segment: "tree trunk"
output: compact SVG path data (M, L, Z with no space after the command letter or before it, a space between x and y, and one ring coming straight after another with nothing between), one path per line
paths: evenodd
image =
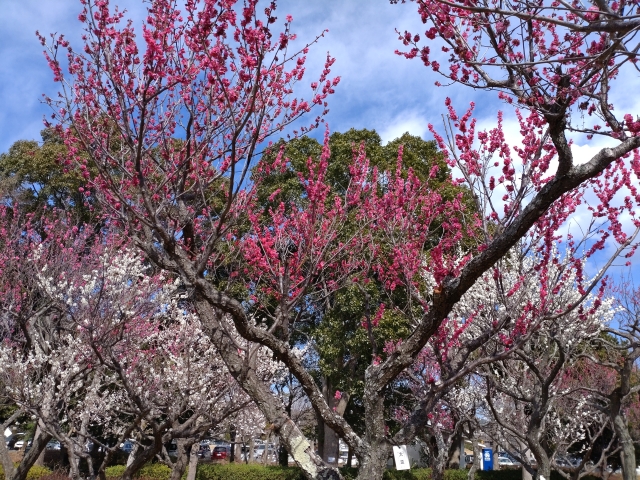
M87 452L85 459L87 463L87 467L89 475L89 480L94 480L96 475L95 474L95 468L93 460L93 457L91 456L91 452Z
M363 459L362 466L359 468L356 480L381 480L386 469L389 456L389 445L382 441L376 441L369 450L368 454Z
M362 463L358 472L357 480L381 480L383 476L391 449L386 439L386 426L384 420L384 401L383 396L378 392L365 392L364 398L365 414L366 438L369 445L369 449L361 459Z
M551 474L550 461L547 459L541 463L543 464L538 463L536 475L534 480L550 480Z
M234 448L235 452L234 456L236 461L241 462L242 460L242 444L243 444L240 440L239 442L237 436L236 439L236 443Z
M521 468L522 480L532 480L532 475L530 471L525 467L531 464L531 453L524 443L524 442L520 441L520 449L524 452L523 457L524 462Z
M322 449L320 453L323 461L331 465L338 465L339 449L339 440L337 435L324 421L321 417L319 417L320 427L318 428L322 430ZM322 393L329 408L335 410L336 403L334 388L330 378L322 377Z
M74 480L80 479L79 462L79 458L75 450L75 444L73 449L68 450L69 460L69 467L70 465L69 473L69 477Z
M325 458L324 451L324 438L325 426L324 421L321 415L317 412L316 411L317 431L317 450L318 454L321 458Z
M40 466L44 466L46 447L41 452L37 458L34 464L35 465ZM37 437L42 434L42 430L39 424L38 424L35 431L34 438Z
M614 416L613 421L614 429L621 445L621 451L620 455L622 467L622 474L623 480L637 480L636 469L636 465L635 450L632 437L630 435L626 420L623 416L623 414L620 410L617 415Z
M278 462L281 467L287 467L288 465L288 453L284 445L283 444L279 444L278 451Z
M337 465L339 456L339 437L331 428L324 424L324 453L323 460L327 463L331 465ZM329 406L332 408L332 405Z
M467 480L475 480L475 474L478 468L480 460L481 452L478 440L474 434L472 441L473 449L473 461L470 469L467 476Z
M135 443L132 449L127 458L126 467L128 467L133 464L134 460L135 462L136 457L139 447L138 443Z
M256 402L267 421L272 425L274 430L306 478L310 480L337 480L342 478L337 468L325 464L319 456L315 454L309 442L302 432L286 413L280 400L274 397L272 391L256 374L238 353L235 343L230 340L219 322L219 312L215 311L210 303L198 293L194 297L194 305L203 325L205 331L220 354L232 376L236 379L243 390Z
M24 455L22 460L18 466L15 468L11 462L11 470L5 470L5 480L25 480L30 469L35 463L37 459L44 450L47 444L52 437L43 431L41 431L41 435L34 437L31 449ZM4 441L1 441L0 451L4 448L6 449Z
M192 445L189 460L187 479L185 480L195 480L197 471L198 458L197 454L198 450L195 445Z
M230 450L230 455L229 462L234 464L235 460L235 455L236 437L237 433L236 430L235 425L231 425L230 428L230 441L231 445Z
M249 457L248 457L250 462L253 463L254 459L254 439L252 438L250 439L249 448Z
M434 450L432 469L432 480L444 480L444 474L448 458L448 449L441 431L437 426L435 429L434 435L436 446L433 450Z
M146 464L151 461L162 448L162 437L157 437L155 440L153 445L146 447L139 447L135 456L132 462L128 464L120 480L132 480L136 473Z
M464 441L460 425L453 433L449 440L448 456L446 467L452 469L465 469L464 452Z
M177 458L173 464L171 473L170 480L180 480L187 467L188 457L190 446L185 439L176 439L177 447Z
M464 437L461 432L459 439L459 461L458 468L462 470L466 470L466 460L465 445L465 441Z
M271 435L268 435L266 440L265 447L261 461L263 466L267 466L268 462L269 450L269 446L271 439Z

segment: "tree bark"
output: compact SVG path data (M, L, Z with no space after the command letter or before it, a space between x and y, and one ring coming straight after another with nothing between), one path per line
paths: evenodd
M158 437L154 439L154 443L148 447L138 448L134 458L127 466L120 480L132 480L135 475L141 468L155 457L162 448L162 436L159 435Z
M369 447L361 459L362 463L359 469L357 480L381 480L383 476L391 449L391 447L386 438L386 427L384 419L384 396L377 392L365 391L364 399L365 413L366 439Z
M198 450L195 445L192 445L189 460L187 479L185 480L195 480L197 471L198 458L197 454Z
M170 480L180 480L185 471L187 467L188 457L189 450L191 447L185 439L176 439L177 449L177 456L175 461L173 464L171 473Z
M626 420L623 416L623 414L620 410L617 415L614 415L612 419L616 435L618 436L621 447L621 451L620 455L622 467L622 474L623 480L637 480L636 469L636 464L635 449L632 437L631 437Z
M236 438L237 434L236 430L235 425L231 425L229 434L230 434L230 452L229 462L234 464L235 460L235 456Z
M221 326L218 320L220 313L215 311L211 303L197 293L194 297L194 305L203 325L205 331L219 352L232 376L236 379L241 387L256 403L296 463L301 469L305 477L311 480L341 480L342 478L337 468L325 464L319 456L315 454L310 443L302 432L288 416L280 400L275 397L267 385L258 377L256 373L238 353L236 344L227 336L226 331Z
M467 480L475 480L475 474L477 470L479 464L481 452L478 440L474 434L472 441L473 449L473 461L470 469L467 476Z
M45 448L47 443L51 438L51 436L43 431L41 435L37 437L34 437L31 449L26 453L18 466L14 468L12 475L8 474L5 469L5 480L25 480L30 469L35 463L35 462ZM0 443L4 444L4 440Z
M69 478L76 480L80 479L79 463L80 459L75 450L75 445L70 449L68 450L69 462L70 469L69 470Z
M444 474L448 458L448 449L441 431L439 428L435 428L433 437L435 444L432 449L433 453L432 471L432 480L444 480Z
M540 438L540 428L536 427L529 430L527 437L527 443L535 458L537 464L537 468L534 480L550 480L551 470L549 457L547 453L541 445L538 439Z
M46 451L46 447L45 445L45 449L43 449L37 458L34 464L40 466L44 466L45 456ZM38 424L35 431L34 438L39 436L42 434L42 430L39 424Z

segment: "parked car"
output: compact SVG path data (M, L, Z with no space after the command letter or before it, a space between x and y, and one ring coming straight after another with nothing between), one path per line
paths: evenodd
M61 445L59 441L57 440L52 440L48 442L45 447L46 450L59 450L61 449Z
M254 460L258 461L262 460L265 452L265 444L260 444L255 446L254 451ZM267 456L268 454L268 460L273 461L277 461L277 458L274 446L273 444L269 444L268 449Z
M16 443L22 441L23 441L24 433L16 433L5 439L7 448L10 449L18 449L18 447L16 447Z
M177 456L177 443L174 441L171 442L166 444L165 443L165 447L169 456Z
M510 467L511 466L518 466L519 464L512 456L505 452L501 452L498 456L498 462L500 466Z
M226 446L222 446L218 445L219 446L215 446L211 453L210 458L213 460L224 460L227 458L228 454L228 450Z
M14 446L13 446L15 450L19 450L23 447L25 442L23 441L25 440L21 439L15 442Z
M348 457L348 452L340 451L340 456L337 462L341 465L347 465ZM358 466L358 462L357 458L354 454L352 457L351 464L352 467L356 467ZM292 457L289 456L289 463L295 463Z
M134 442L130 440L125 440L121 445L120 443L120 448L123 452L127 453L131 453L133 450L134 446Z
M554 460L556 465L560 467L565 467L569 468L574 467L579 465L581 460L577 457L568 455L570 456L556 456Z
M518 465L516 462L511 459L507 457L499 457L498 460L499 465L502 466L508 467L512 466L514 467Z
M208 444L200 444L198 448L197 455L199 458L206 459L210 459L212 458L212 454L211 449L210 449Z

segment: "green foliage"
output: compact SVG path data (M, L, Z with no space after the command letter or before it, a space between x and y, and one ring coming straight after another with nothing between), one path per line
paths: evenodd
M196 480L302 480L305 478L298 467L285 467L265 466L254 464L239 464L202 464L198 465ZM418 468L404 471L398 471L393 469L385 470L383 480L431 480L431 468ZM521 480L522 476L520 469L505 469L492 471L476 471L475 480ZM163 464L148 464L140 471L136 478L159 480L167 480L170 475L170 469ZM444 472L444 480L467 480L468 470L451 469ZM106 468L106 476L111 479L120 478L124 472L126 466L119 465ZM354 480L358 472L357 468L350 468L344 467L340 469L345 480ZM37 476L29 476L27 480L46 480L47 472ZM563 480L561 476L553 470L551 480ZM600 480L595 477L585 477L585 480ZM0 466L0 480L4 478ZM29 474L35 469L40 467L33 467ZM49 473L49 469L42 469Z
M303 480L304 478L300 469L293 467L285 467L265 466L250 464L203 464L198 466L196 480Z
M317 364L310 367L314 375L331 396L335 390L350 393L350 400L344 416L357 432L362 431L364 414L362 403L364 372L371 360L373 349L383 360L385 344L407 338L411 330L406 310L409 306L404 289L398 288L393 292L385 292L373 274L367 281L352 284L331 295L301 314L290 342L303 343L311 339L318 353ZM379 192L385 188L384 178L390 178L397 173L399 148L403 148L400 176L406 177L410 169L430 189L439 193L443 200L450 200L462 194L464 201L473 212L473 203L468 191L449 183L450 171L435 143L407 133L385 145L376 131L351 129L344 133L334 132L329 139L330 154L325 179L331 189L328 202L345 195L350 182L350 167L363 147L371 169L378 169ZM257 186L258 200L266 212L282 204L289 209L304 208L307 199L298 176L306 177L309 172L309 161L317 162L324 147L312 137L302 137L288 142L280 141L262 159L271 164L277 155L283 155L287 165L282 171L265 173L257 167L252 174ZM363 319L373 317L382 303L386 308L370 338L367 329L362 326ZM348 239L360 225L347 220L341 227L340 235ZM424 247L427 252L440 238L440 222L435 222L432 238ZM394 405L403 400L389 398L388 403ZM382 250L379 255L391 255L393 252ZM261 312L254 312L256 320L262 318ZM269 316L265 315L265 321L269 327Z
M40 466L32 466L27 475L27 480L40 480L52 474L52 470L45 467ZM5 477L4 472L2 465L0 465L0 480L4 480Z
M79 189L87 183L78 170L67 170L60 163L66 155L67 149L60 138L50 130L42 130L42 142L31 140L19 140L10 147L8 152L0 154L0 198L11 203L18 202L24 212L42 212L43 207L60 209L73 213L78 222L89 222L93 216L89 205L94 199L86 196Z
M27 474L27 480L37 480L49 475L52 473L52 470L42 466L36 465L32 466Z
M114 466L110 466L105 469L105 476L109 479L113 479L122 477L123 474L126 469L126 465L112 465Z
M444 198L449 198L461 191L448 186L443 188L450 172L448 167L433 141L426 141L419 137L407 133L383 146L380 136L373 130L357 130L353 128L344 133L335 132L330 136L329 145L331 152L326 178L334 193L341 195L345 193L350 181L349 167L360 149L363 145L371 167L377 167L379 171L394 173L397 166L399 145L404 146L403 159L403 170L405 177L408 169L412 169L419 179L427 180L433 167L438 166L438 174L428 182L432 188L440 190ZM260 179L259 190L259 198L261 203L268 206L274 206L282 202L296 204L304 198L301 184L298 179L298 172L304 176L308 174L307 162L309 158L318 159L322 151L322 146L315 138L303 137L286 143L282 141L276 144L264 158L272 161L282 147L284 151L284 156L288 161L288 167L285 172L257 178L254 172L254 180ZM277 189L278 194L269 201L269 198Z
M141 470L140 470L136 476L138 478L153 480L168 480L171 475L171 468L163 464L158 463L146 464Z
M171 469L166 465L158 463L151 463L144 466L135 476L135 478L150 480L168 480L171 475ZM120 479L126 470L126 465L116 465L105 468L105 476L109 479Z

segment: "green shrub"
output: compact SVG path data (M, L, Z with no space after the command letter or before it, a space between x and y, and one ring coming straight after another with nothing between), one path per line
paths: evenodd
M51 470L45 467L39 466L32 466L27 475L27 480L39 480L42 478L52 474ZM4 474L3 468L0 464L0 480L4 480L5 477Z
M137 474L135 477L148 480L168 480L171 475L171 468L163 464L158 463L146 464Z
M27 480L38 480L44 477L52 474L52 470L42 466L33 465L27 474Z
M168 480L171 474L171 470L167 465L156 463L152 463L144 466L142 468L134 477L147 480ZM108 479L117 479L121 478L126 469L126 465L116 465L105 468L105 474Z
M353 467L343 467L339 469L345 480L353 480L355 479L357 475L358 469Z
M270 466L264 467L260 465L246 464L202 464L198 466L196 480L305 480L299 468L293 467L282 467Z
M112 465L114 466L107 467L105 470L105 476L109 479L113 479L120 478L123 474L126 469L126 465Z
M383 480L431 480L431 469L424 469L398 470L386 470L383 476ZM445 475L445 480L448 480Z

